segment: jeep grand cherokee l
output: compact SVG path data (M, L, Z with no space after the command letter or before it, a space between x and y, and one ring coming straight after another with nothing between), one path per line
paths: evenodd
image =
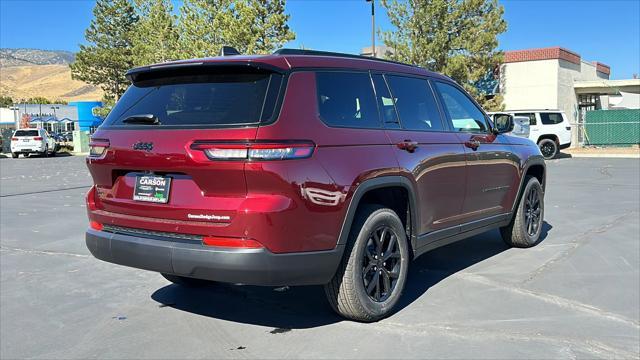
M444 76L404 64L340 54L298 50L280 50L269 56L232 56L183 61L131 69L126 75L132 84L91 139L87 164L95 184L86 196L90 226L86 233L86 244L95 257L118 264L159 272L172 282L192 286L208 281L274 286L293 285L323 285L330 304L341 316L361 321L375 321L391 313L405 286L410 261L434 248L498 227L504 240L512 246L529 247L537 243L542 228L545 165L537 145L527 139L508 135L513 122L496 129L478 104L456 83Z

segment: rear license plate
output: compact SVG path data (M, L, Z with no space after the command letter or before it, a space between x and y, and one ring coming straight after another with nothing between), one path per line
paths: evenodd
M150 175L145 175L141 176L137 176L133 196L133 200L157 203L167 203L169 198L169 194L171 182L171 178L167 177Z

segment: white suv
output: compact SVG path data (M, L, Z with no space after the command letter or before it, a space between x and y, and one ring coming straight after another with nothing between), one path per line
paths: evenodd
M571 144L571 127L563 111L556 110L511 110L497 113L488 113L493 118L497 114L509 114L515 116L523 116L529 118L530 129L528 138L537 143L545 159L552 159L557 156L560 149L568 148Z
M17 129L12 136L10 146L13 159L14 158L18 158L19 154L23 154L26 156L32 153L40 154L46 156L52 155L54 156L57 149L55 139L49 135L47 131L43 129Z

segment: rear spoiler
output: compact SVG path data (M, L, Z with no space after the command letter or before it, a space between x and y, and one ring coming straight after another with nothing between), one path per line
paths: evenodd
M209 60L195 61L187 61L175 62L138 67L128 70L124 76L133 83L149 79L183 75L195 75L201 72L214 72L217 70L236 68L239 70L254 70L257 72L272 72L284 74L289 70L277 66L252 60L242 60L239 59L231 61L213 61Z

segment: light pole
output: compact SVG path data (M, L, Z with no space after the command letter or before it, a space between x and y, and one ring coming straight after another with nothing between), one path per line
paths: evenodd
M371 36L372 44L372 57L376 58L375 38L375 0L366 0L366 2L370 2L371 4L371 16L372 32Z
M15 105L11 107L10 106L10 110L12 110L14 115L14 121L16 129L17 130L21 127L18 125L20 125L17 114L18 114L19 108Z
M51 106L52 111L53 109L54 115L54 121L55 119L57 125L58 124L60 123L57 123L57 120L56 109L59 109L59 106ZM51 127L52 129L53 132L53 123ZM58 129L56 130L59 130L59 126Z

